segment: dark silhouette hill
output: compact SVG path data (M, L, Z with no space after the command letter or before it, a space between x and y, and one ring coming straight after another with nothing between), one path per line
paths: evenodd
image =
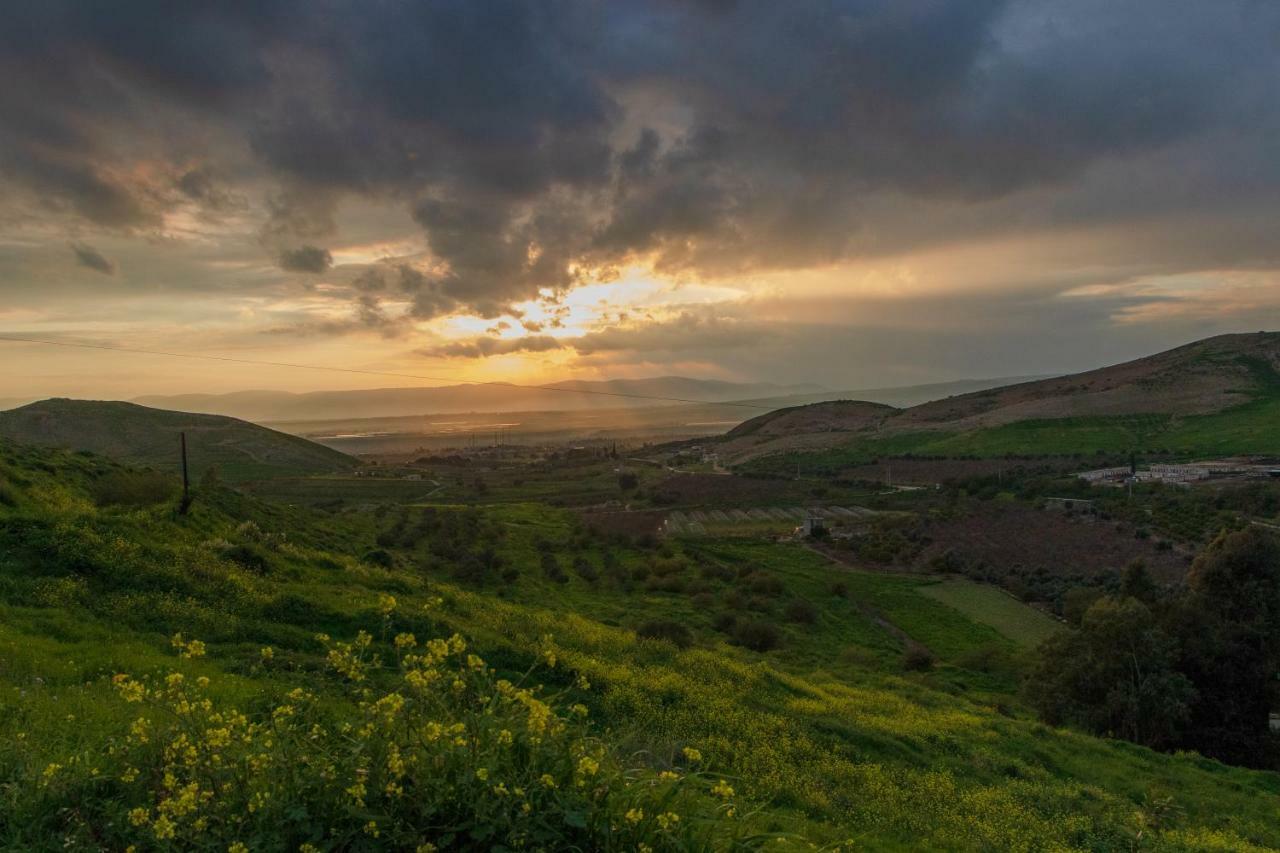
M90 451L124 462L172 470L180 466L180 433L186 432L191 475L198 476L213 465L224 479L239 480L326 473L349 469L357 463L352 457L313 442L234 418L150 408L126 402L76 400L57 398L33 403L0 413L0 436L23 443Z

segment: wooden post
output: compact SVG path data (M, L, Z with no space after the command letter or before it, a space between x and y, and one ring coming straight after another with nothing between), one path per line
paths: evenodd
M191 502L189 491L189 477L187 453L187 448L185 436L185 432L180 432L180 438L181 454L183 489L180 507L180 514L185 515L189 509Z

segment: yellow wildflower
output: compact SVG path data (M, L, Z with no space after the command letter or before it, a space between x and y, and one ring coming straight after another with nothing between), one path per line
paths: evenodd
M175 834L175 825L166 815L160 815L154 822L152 829L155 836L158 840L166 840L174 838Z
M377 609L384 617L389 616L394 612L397 606L397 601L394 596L385 593L379 594Z
M725 780L721 779L718 783L711 788L711 793L722 798L727 799L733 797L735 792L733 788L727 784Z
M700 762L702 759L702 755L699 750L691 747L685 747L682 751L683 755L689 762L694 763Z
M643 809L637 808L630 808L625 815L625 820L630 823L637 824L644 819L644 813Z

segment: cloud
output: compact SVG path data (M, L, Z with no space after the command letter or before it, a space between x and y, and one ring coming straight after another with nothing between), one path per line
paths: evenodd
M231 218L240 231L197 233L247 269L246 244L287 272L322 273L333 265L325 246L372 225L390 207L427 251L382 264L347 288L353 317L368 293L402 296L415 323L459 312L497 319L527 300L558 294L637 262L671 275L711 278L814 269L952 244L1094 228L1136 238L1106 260L1116 269L1157 256L1182 269L1280 264L1268 223L1280 215L1280 163L1274 155L1280 112L1274 97L1280 6L1248 0L1141 0L1120 4L1089 0L843 0L799 5L762 1L600 4L590 0L313 3L295 0L213 4L142 2L107 7L72 0L6 4L0 18L0 222L39 220L46 233L192 239L191 208L203 224ZM629 339L674 349L678 340L629 327L583 335L578 350L599 357ZM742 328L701 320L679 333L730 341ZM251 294L264 283L248 273L242 280L204 278L202 286Z
M326 271L332 266L332 254L326 249L308 245L304 245L293 249L288 249L281 252L277 261L281 269L292 272L319 273Z
M553 336L533 335L510 339L502 339L483 336L442 345L424 350L422 354L435 357L466 358L480 358L526 352L544 352L562 348L564 344Z
M71 246L78 265L106 275L114 275L118 269L115 262L109 259L92 247L83 243L73 243Z

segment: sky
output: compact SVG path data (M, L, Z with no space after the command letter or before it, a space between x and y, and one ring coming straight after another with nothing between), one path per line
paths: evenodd
M419 380L0 342L0 397L109 397L248 389L311 390L490 380L534 382L675 375L858 388L1087 370L1218 333L1280 328L1280 4L1269 0L626 0L402 0L229 0L210 2L41 0L0 9L0 335L426 376Z

